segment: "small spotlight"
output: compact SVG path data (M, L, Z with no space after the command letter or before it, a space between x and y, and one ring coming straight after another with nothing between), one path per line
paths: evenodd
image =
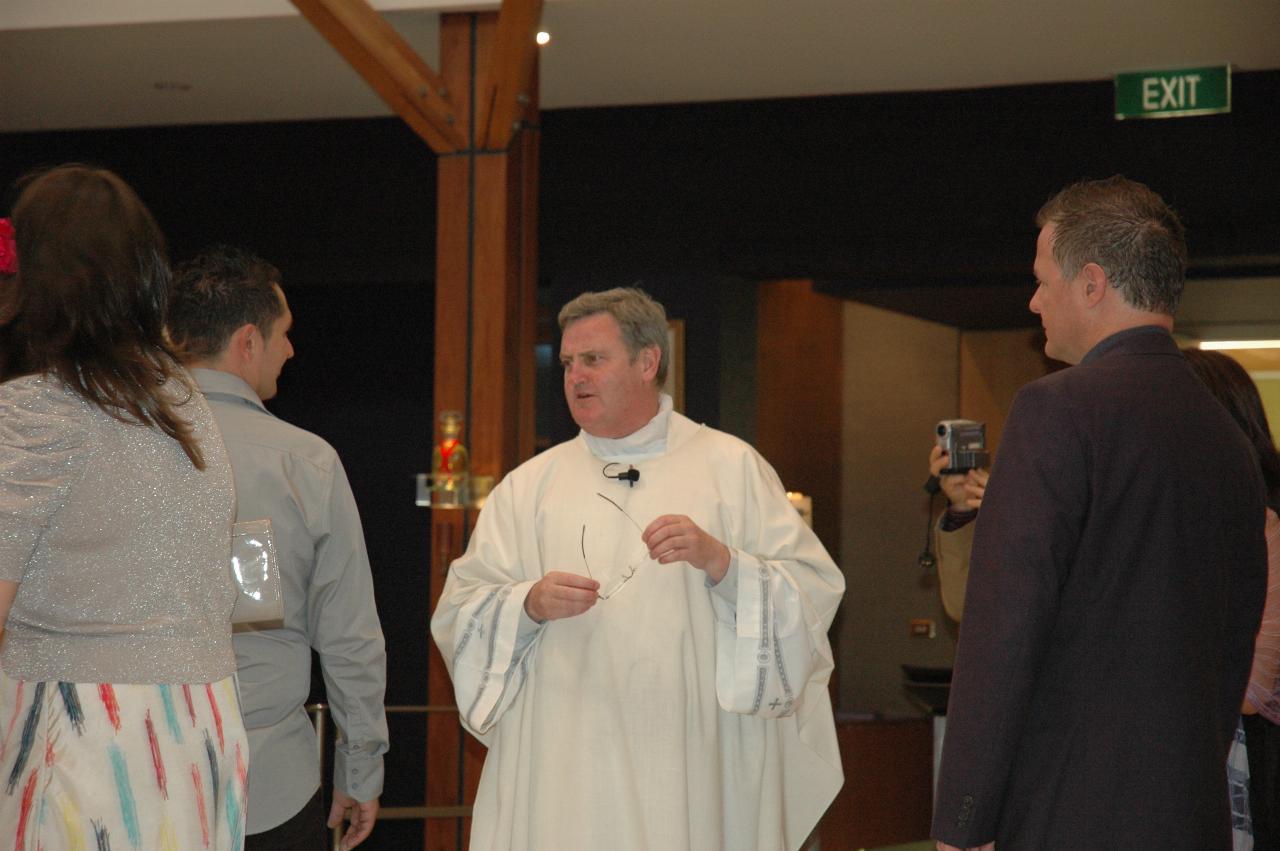
M552 39L548 31L538 31L536 35L536 42L540 45L546 45Z

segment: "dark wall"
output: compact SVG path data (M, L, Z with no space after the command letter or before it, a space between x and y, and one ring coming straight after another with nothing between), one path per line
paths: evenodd
M1280 272L1280 113L1280 72L1236 74L1231 114L1166 120L1114 121L1110 82L1025 86L978 90L552 112L544 116L541 258L544 270L705 272L751 279L808 278L823 280L828 290L970 328L1027 325L1025 300L1034 248L1033 214L1049 195L1073 180L1121 173L1154 186L1182 213L1190 235L1194 274Z
M369 285L390 281L427 281L433 276L435 235L435 160L418 138L397 120L329 121L0 135L0 186L6 187L4 210L12 203L12 180L31 169L73 160L114 169L136 189L164 228L173 258L181 259L213 241L249 244L281 268L287 284L350 283Z
M1236 74L1232 114L1164 120L1114 121L1110 82L1027 86L974 90L634 108L566 110L546 114L544 126L542 260L545 268L643 268L710 271L754 278L961 275L1026 265L1025 239L1033 211L1054 191L1072 180L1121 172L1155 186L1182 212L1193 235L1197 259L1275 252L1274 236L1262 239L1259 232L1280 222L1275 198L1280 194L1280 116L1280 72Z

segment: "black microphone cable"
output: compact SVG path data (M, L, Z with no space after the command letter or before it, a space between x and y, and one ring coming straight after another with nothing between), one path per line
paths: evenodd
M618 473L609 473L610 467L620 467L621 463L612 462L602 467L602 475L607 478L627 482L629 487L633 487L635 483L639 481L640 475L640 471L629 465L625 471Z
M937 566L937 559L931 548L932 536L934 498L941 490L940 479L936 476L930 476L922 488L929 494L928 508L926 520L926 532L923 550L917 560L918 566L927 573L934 571Z

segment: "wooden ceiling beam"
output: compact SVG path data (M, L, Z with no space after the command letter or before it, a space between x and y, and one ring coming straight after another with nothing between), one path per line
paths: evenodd
M467 141L461 130L457 110L442 80L390 24L364 0L290 0L305 18L319 31L392 109L439 154L451 153L467 148Z
M534 72L537 53L536 34L542 12L543 0L503 0L500 9L485 91L481 93L476 114L479 121L479 135L485 148L492 150L506 150L514 134L516 123L533 99Z

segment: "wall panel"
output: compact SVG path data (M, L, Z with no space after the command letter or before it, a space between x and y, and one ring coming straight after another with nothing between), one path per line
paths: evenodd
M813 497L815 531L836 560L840 560L839 519L841 515L840 450L842 343L840 300L814 293L810 281L766 281L758 287L757 313L756 408L756 446L777 471L786 489L805 492Z
M928 475L927 462L937 420L956 416L960 333L956 329L849 301L843 305L844 351L842 446L842 563L849 583L838 638L841 667L839 705L844 711L881 713L891 716L919 715L924 710L903 692L900 664L950 665L954 655L954 633L944 617L934 573L925 573L917 566L930 516L929 500L922 487ZM907 632L910 619L929 618L937 624L936 638L911 638Z

